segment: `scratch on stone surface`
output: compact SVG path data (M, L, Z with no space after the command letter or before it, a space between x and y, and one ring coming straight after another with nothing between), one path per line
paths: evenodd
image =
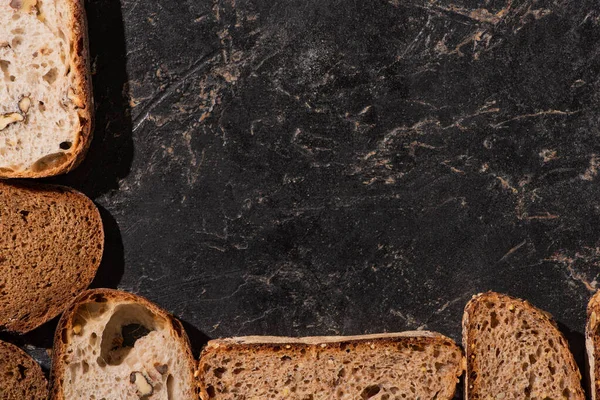
M587 181L591 181L597 176L598 172L598 159L596 155L597 154L592 154L589 162L589 166L588 167L584 173L580 175L580 179Z
M527 243L527 239L526 239L522 241L522 242L508 250L498 261L498 263L503 261L510 257L510 256L516 252Z
M562 253L556 253L545 261L549 261L562 264L566 269L570 277L575 281L579 282L584 285L586 289L592 293L596 292L597 287L597 283L596 279L589 281L585 275L576 271L574 267L578 259L583 259L587 261L586 257L577 252L574 258ZM599 249L592 249L596 252L593 254L597 257Z
M510 184L510 182L506 179L500 176L496 176L497 179L500 183L503 189L508 190L510 190L513 194L517 194L518 192L518 190Z
M545 214L528 216L530 215L527 215L523 216L519 219L530 220L550 220L560 218L560 216L546 212Z
M407 326L414 329L425 329L427 325L425 324L420 324L415 318L415 317L408 313L404 314L399 310L391 308L389 312L393 315L402 319Z
M576 114L580 112L580 110L572 111L564 111L560 110L550 109L551 110L540 111L536 113L524 114L490 125L494 128L501 128L505 124L513 121L525 119L532 118L540 117L550 115L562 115L567 116Z

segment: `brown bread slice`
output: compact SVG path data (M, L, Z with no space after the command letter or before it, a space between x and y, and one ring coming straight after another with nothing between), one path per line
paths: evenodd
M56 316L65 309L72 299L90 284L100 263L103 251L104 237L101 219L97 208L89 198L74 190L59 186L9 183L0 181L0 329L24 334Z
M54 400L97 399L197 400L194 374L196 364L191 351L188 338L180 322L159 307L142 297L116 290L98 289L83 292L65 312L61 318L55 334L51 378L50 398Z
M597 349L600 349L600 291L593 295L588 304L587 311L586 340L587 360L589 369L588 370L590 378L590 391L592 400L600 399L600 364L599 355Z
M198 379L203 400L250 399L369 399L373 400L412 399L452 399L458 380L464 369L464 360L461 350L451 339L436 333L420 331L414 332L346 337L314 337L304 338L268 337L243 337L209 341L200 358Z
M467 371L465 381L465 400L510 399L537 399L541 400L576 399L585 399L581 385L581 375L570 351L566 340L559 330L549 314L536 308L526 301L493 292L488 292L473 297L466 307L463 319L463 342L467 359Z
M0 399L7 400L45 400L48 394L47 383L46 379L40 367L32 358L19 348L9 343L0 341Z

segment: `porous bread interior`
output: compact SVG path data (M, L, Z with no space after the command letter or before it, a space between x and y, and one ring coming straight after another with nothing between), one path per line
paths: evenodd
M92 281L102 257L104 239L101 218L93 202L81 194L58 187L29 187L0 183L0 327L11 331L26 332L54 317L67 307L68 303Z
M30 13L12 8L10 0L5 0L0 3L0 116L12 113L19 113L24 117L24 121L12 123L0 131L0 167L16 171L31 170L42 168L53 161L65 161L69 149L73 149L80 127L79 115L76 106L69 97L69 91L73 86L76 73L71 67L73 52L72 33L69 31L73 17L73 7L65 0L37 0L37 6ZM32 101L28 111L24 112L19 109L19 101L26 96ZM38 160L46 160L37 164Z
M65 333L68 337L61 361L64 366L62 393L64 399L133 399L148 398L154 400L176 400L187 398L193 391L193 384L187 358L181 355L186 354L185 346L175 335L169 321L140 304L127 302L120 303L91 301L81 304L75 311L71 331ZM123 343L122 328L130 324L139 324L150 330L148 334L136 340L132 348ZM135 372L140 372L153 387L153 394L149 397L140 396L135 382L131 382L131 375Z
M369 399L376 400L413 399L451 399L454 393L458 377L462 370L462 355L458 347L451 342L418 338L402 338L395 340L378 340L356 341L345 343L302 344L286 345L282 344L230 345L207 351L200 361L200 379L206 392L205 399L303 399Z
M562 336L549 320L538 311L534 311L532 306L515 299L504 297L500 300L496 298L486 298L478 301L469 318L469 337L467 354L468 370L468 400L509 399L584 399L579 383L580 375L566 357L571 357L568 346Z
M47 397L47 382L40 367L34 360L21 350L11 344L0 341L0 399L5 400L45 400Z

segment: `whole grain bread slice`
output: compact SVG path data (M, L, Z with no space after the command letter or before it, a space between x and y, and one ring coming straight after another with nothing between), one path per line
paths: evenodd
M78 296L61 317L55 334L51 376L50 398L54 400L89 399L121 399L188 400L197 399L197 392L194 381L195 361L192 354L188 338L181 323L171 315L143 297L120 291L107 289L88 290Z
M600 290L593 295L588 304L587 311L587 320L585 333L586 339L586 344L588 368L590 385L590 391L592 400L600 399L600 354L597 349L600 349Z
M199 360L198 377L202 399L284 399L410 399L449 399L453 397L459 377L464 369L464 360L461 350L451 339L436 333L420 331L390 334L340 337L314 337L302 338L272 337L244 337L215 340L208 343Z
M62 186L30 184L0 181L0 329L24 334L56 316L65 309L71 300L89 285L95 275L102 257L104 242L102 222L97 208L91 200L79 192Z
M28 355L22 350L16 346L6 342L0 341L0 399L7 400L45 400L48 394L47 381L39 365Z
M84 157L91 141L93 125L93 111L86 18L82 0L5 0L0 3L0 177L39 177L55 175L66 172L76 167Z
M466 306L463 318L463 343L467 359L467 371L465 381L465 400L508 399L585 399L581 385L581 376L566 340L549 314L536 308L526 301L505 295L492 292L487 292L473 297Z

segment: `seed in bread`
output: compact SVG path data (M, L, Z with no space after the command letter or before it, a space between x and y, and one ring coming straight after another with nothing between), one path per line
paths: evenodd
M476 296L467 304L463 318L463 343L467 358L467 371L465 381L465 400L505 399L562 399L581 400L585 398L580 382L581 376L567 343L549 314L534 307L526 301L493 292L488 292Z
M77 191L61 186L0 182L0 329L20 333L28 332L56 316L65 309L70 301L90 284L96 273L102 257L104 242L102 223L98 210L91 200Z
M193 376L196 364L191 352L187 336L180 322L166 312L142 297L115 290L98 289L87 291L80 295L62 316L55 334L50 395L51 400L90 399L102 399L197 400L197 395Z
M7 400L45 400L48 394L47 381L39 365L28 355L24 351L9 343L0 341L0 399Z
M91 140L93 116L85 13L82 0L58 0L54 1L22 0L1 0L0 5L0 177L38 177L56 175L73 169L83 158Z
M316 337L299 339L276 337L244 337L210 341L200 357L198 375L202 400L264 399L271 398L306 399L435 399L440 400L453 398L459 377L464 369L464 361L461 351L451 339L435 333L421 331L396 334L372 335L349 337Z

